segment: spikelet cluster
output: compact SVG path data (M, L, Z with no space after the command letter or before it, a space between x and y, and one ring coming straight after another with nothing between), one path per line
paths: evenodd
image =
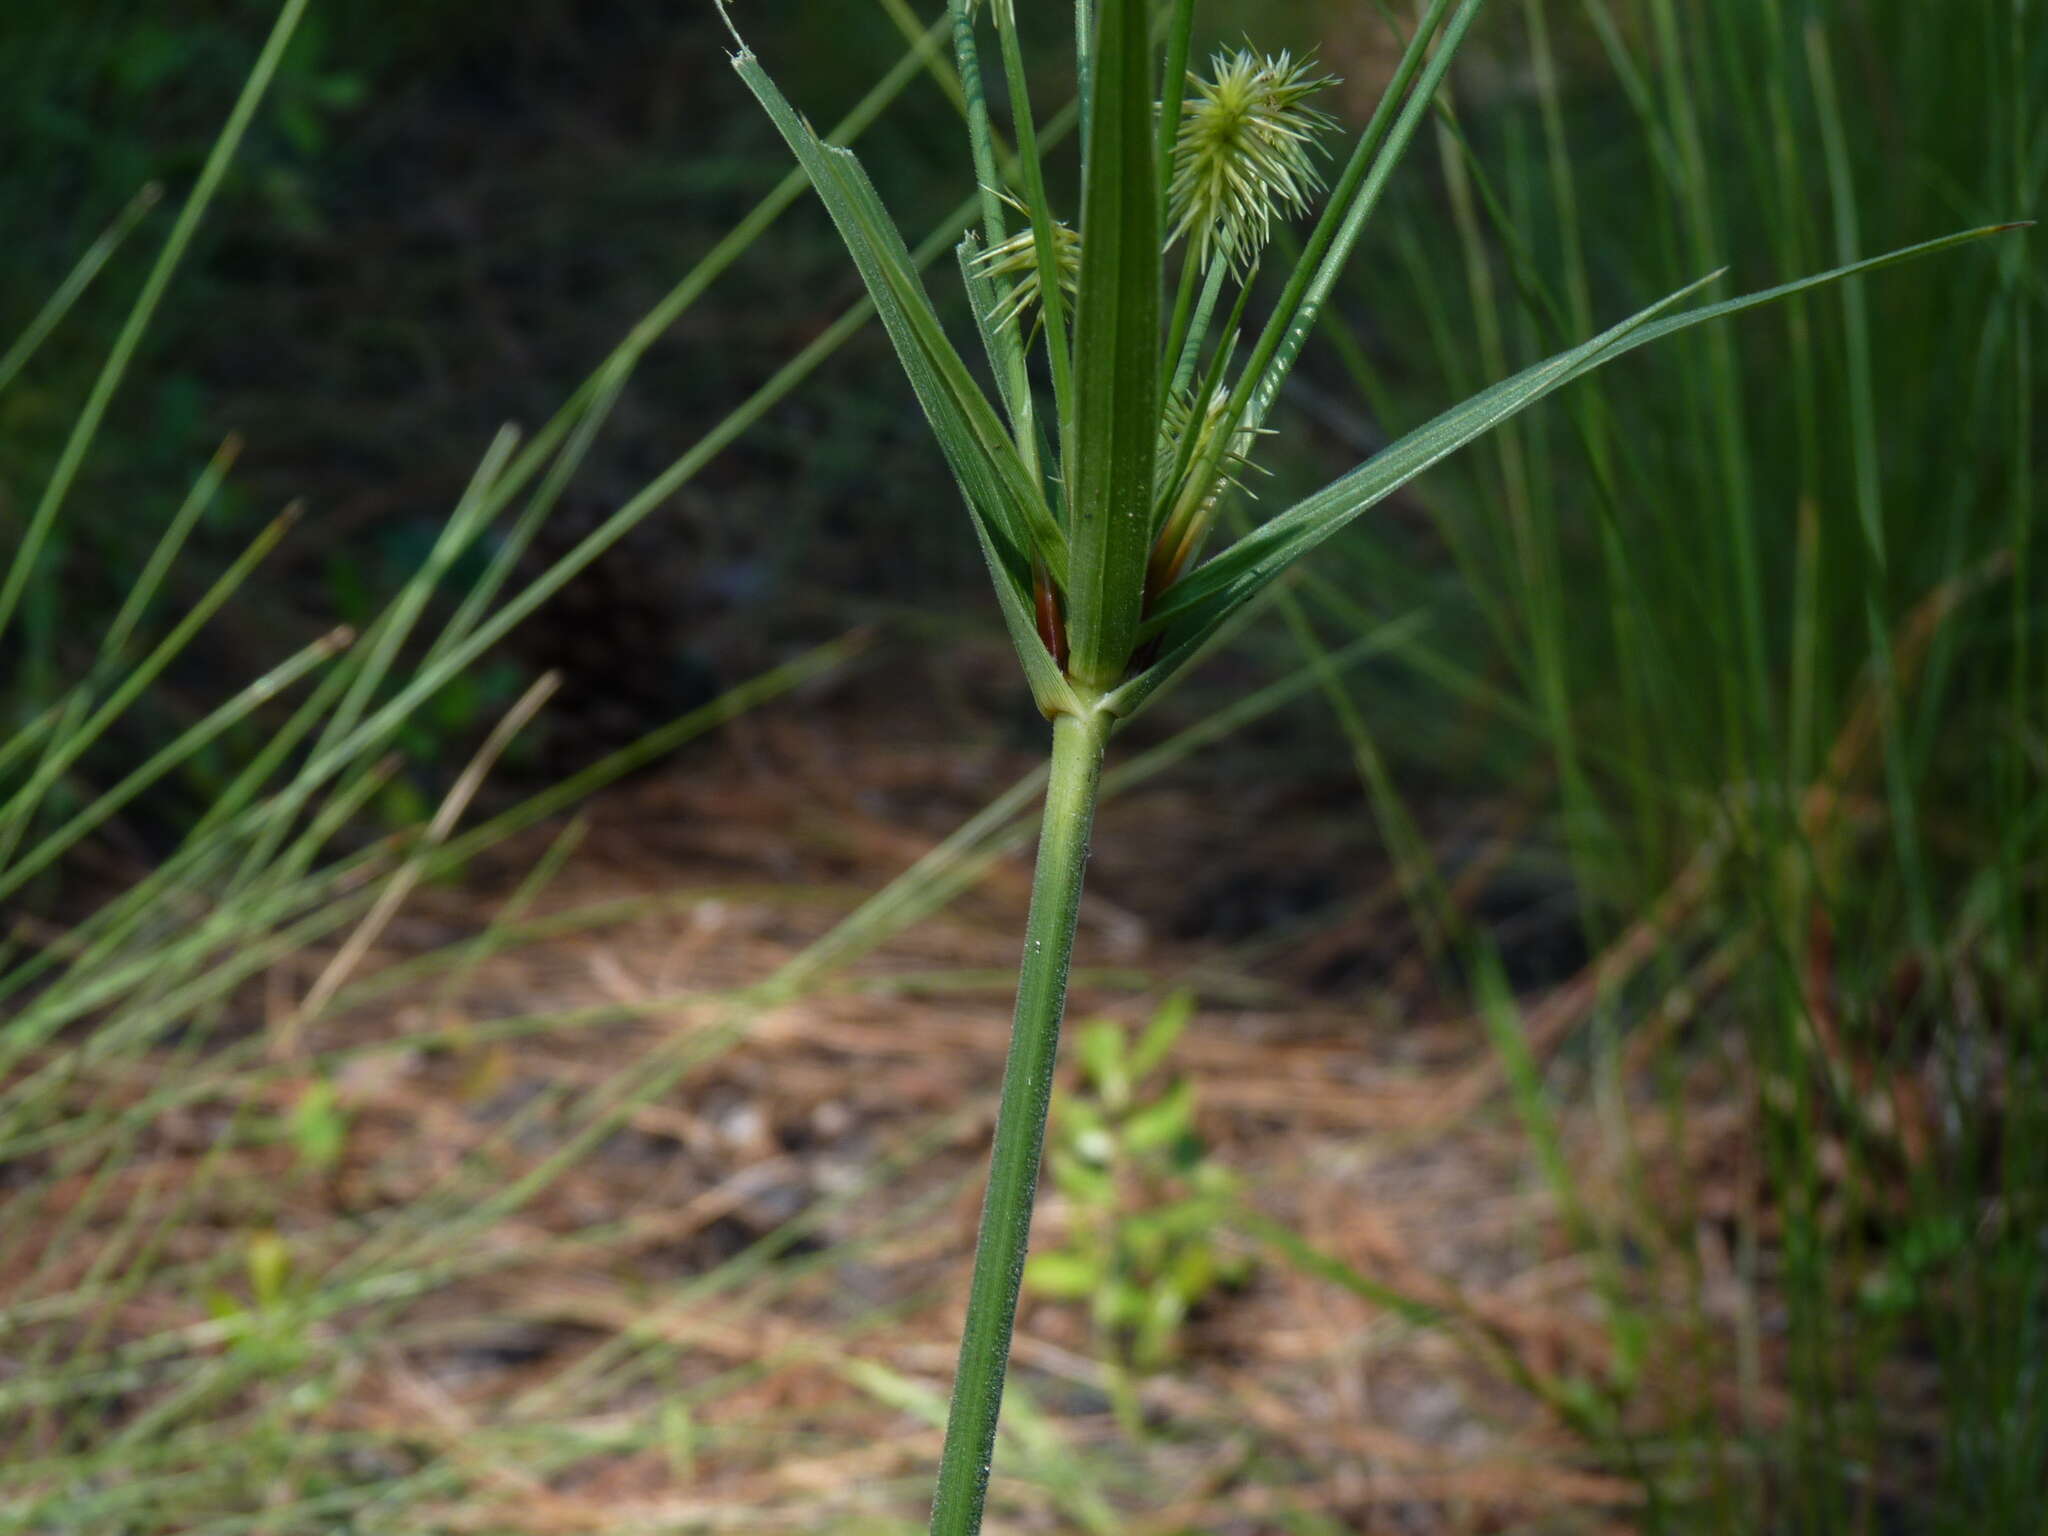
M1221 440L1231 418L1229 388L1218 386L1200 406L1192 395L1172 391L1167 399L1155 471L1155 485L1161 497L1161 521L1147 581L1155 590L1169 585L1209 527L1226 487L1245 489L1239 475L1254 466L1250 458L1257 437L1270 430L1237 426L1226 443ZM1177 480L1167 485L1177 465L1184 466ZM1214 453L1214 468L1202 468Z
M1331 118L1307 105L1308 99L1332 81L1317 73L1314 59L1294 60L1287 51L1268 57L1243 49L1213 56L1210 79L1191 72L1175 141L1169 195L1172 240L1190 237L1195 260L1204 268L1218 258L1242 274L1270 238L1272 217L1303 212L1323 184L1314 163L1318 135L1331 126Z
M1185 458L1190 475L1214 452L1229 420L1230 387L1218 385L1199 409L1192 392L1170 391L1164 405L1158 449L1158 478L1163 480L1177 460ZM1240 485L1239 472L1250 466L1250 456L1257 437L1271 430L1239 426L1217 454L1216 484ZM1186 510L1177 505L1188 489L1185 483L1171 488L1176 511Z
M1041 302L1042 277L1034 232L1029 223L1029 212L1020 201L1005 195L1004 200L1026 217L1026 227L975 257L977 271L1004 286L1006 292L993 317L999 326L1012 326ZM1052 223L1053 256L1063 294L1070 299L1078 295L1081 239L1077 231L1056 219Z

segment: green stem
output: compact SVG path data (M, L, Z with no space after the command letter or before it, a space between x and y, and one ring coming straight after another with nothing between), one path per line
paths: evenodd
M1086 717L1062 714L1054 722L1052 753L1015 1011L965 1325L930 1527L932 1536L974 1536L980 1529L1029 1232L1088 845L1110 718L1093 710Z

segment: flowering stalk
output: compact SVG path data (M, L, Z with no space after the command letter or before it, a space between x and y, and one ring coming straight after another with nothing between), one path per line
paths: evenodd
M1015 1009L967 1311L932 1516L931 1531L952 1536L978 1531L990 1472L1004 1380L1028 1241L1087 851L1110 716L1061 714L1054 722L1051 760Z

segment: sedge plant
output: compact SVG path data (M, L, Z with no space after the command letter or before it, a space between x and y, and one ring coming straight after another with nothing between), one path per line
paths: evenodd
M1082 130L1079 218L1064 221L1052 203L1012 0L951 0L951 21L981 221L956 251L986 370L986 384L946 332L907 246L854 152L822 141L735 32L735 68L789 145L845 242L955 478L1035 703L1051 724L1050 764L1014 1014L964 1332L930 1526L936 1536L971 1536L982 1522L1037 1179L1089 839L1107 741L1294 563L1434 463L1573 380L1658 337L1857 273L1973 240L2004 225L1963 231L1722 302L1671 312L1719 274L1712 273L1583 341L1481 391L1211 554L1220 511L1239 492L1271 411L1361 232L1432 104L1485 0L1427 0L1378 107L1326 185L1313 64L1238 50L1191 71L1194 0L1156 8L1142 0L1101 0L1076 6L1073 51ZM1249 308L1271 231L1321 198L1314 225L1259 324ZM1014 173L1003 176L982 50L991 39L1008 100Z
M969 887L1025 836L1042 774L1027 776L767 977L747 987L476 1018L465 999L473 968L508 949L731 891L701 888L526 917L577 841L572 822L475 936L398 963L360 963L410 895L733 717L843 666L864 644L856 635L794 657L561 782L472 822L475 783L545 690L532 690L429 821L356 835L400 765L405 729L507 633L794 389L872 315L856 302L570 551L518 586L515 562L590 452L641 357L801 190L793 170L635 326L554 417L523 443L498 435L424 563L381 607L282 659L104 783L96 770L206 625L244 596L289 528L281 518L215 579L195 581L189 536L232 481L234 440L200 470L102 631L71 614L82 669L60 648L46 680L21 667L0 678L0 1159L5 1377L0 1387L0 1530L323 1531L354 1520L388 1527L498 1497L498 1467L515 1454L526 1478L571 1481L590 1463L659 1444L684 1476L701 1447L774 1457L778 1436L707 1425L763 1370L817 1364L817 1337L693 1384L674 1368L689 1336L630 1327L518 1395L446 1452L423 1451L412 1423L366 1428L356 1395L366 1364L418 1330L413 1317L480 1277L626 1252L635 1227L606 1213L562 1233L523 1218L650 1102L733 1050L762 1011L803 996ZM66 316L154 209L177 213L44 483L0 564L0 651L61 596L51 553L86 524L128 368L143 348L308 5L286 0L196 185L142 193L0 355L0 406L79 350ZM590 1079L556 1085L487 1127L431 1180L368 1209L333 1209L316 1191L361 1160L373 1121L347 1076L379 1062L476 1053L480 1070L503 1043L549 1035L573 1041L674 1008L684 997L720 1010L707 1027L656 1039ZM956 1136L956 1115L866 1168L859 1185L784 1220L741 1253L635 1305L751 1310L852 1249L818 1240L828 1216ZM164 857L98 902L103 840L122 817L210 751L226 777ZM1303 694L1314 680L1305 671L1245 696L1103 776L1104 798ZM1089 1530L1114 1529L1085 1467L1043 1434L1019 1458ZM832 133L853 138L925 65L944 33L924 32ZM875 1401L925 1410L922 1387L851 1356L828 1363ZM580 1426L658 1383L663 1406L615 1439ZM1403 618L1337 656L1338 670L1387 652L1413 624ZM165 1130L205 1123L208 1143L190 1160L163 1153ZM923 1200L862 1229L868 1246L929 1215ZM432 981L436 1002L410 1025L391 1000ZM959 212L919 245L928 261L957 238ZM847 1321L841 1342L893 1316L894 1301ZM283 1177L250 1179L244 1167L279 1151ZM461 557L490 547L480 575ZM267 990L297 972L306 989Z

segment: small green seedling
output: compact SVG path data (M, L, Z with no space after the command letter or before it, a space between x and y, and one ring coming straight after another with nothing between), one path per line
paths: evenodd
M288 1247L276 1232L265 1229L250 1234L245 1248L244 1266L248 1295L246 1302L225 1287L213 1287L205 1296L206 1312L224 1329L231 1354L244 1365L263 1373L291 1370L304 1358L307 1346L304 1317L295 1302L299 1289Z
M332 1085L324 1079L315 1078L306 1085L283 1120L283 1128L302 1170L324 1175L334 1169L345 1150L349 1129L348 1115L339 1103Z
M1066 1241L1029 1259L1025 1286L1046 1298L1087 1302L1105 1357L1120 1371L1150 1372L1170 1363L1178 1352L1181 1328L1190 1311L1218 1289L1242 1283L1250 1270L1247 1257L1226 1251L1216 1240L1237 1185L1227 1170L1209 1158L1195 1127L1195 1091L1188 1077L1161 1076L1166 1059L1193 1014L1193 997L1182 993L1166 1003L1134 1042L1114 1020L1095 1020L1082 1028L1077 1041L1081 1088L1063 1100L1054 1117L1055 1141L1049 1159L1052 1179L1067 1208Z

